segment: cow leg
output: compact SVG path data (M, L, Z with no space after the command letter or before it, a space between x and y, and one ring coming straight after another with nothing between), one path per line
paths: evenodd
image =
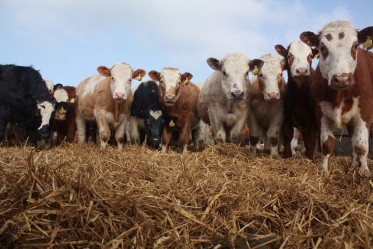
M76 116L76 121L77 133L78 143L84 143L86 138L86 123L84 119L78 113Z
M172 132L170 128L166 126L165 126L163 131L162 138L162 147L161 151L162 153L166 153L168 150L169 144L171 140L172 136Z
M128 125L128 119L124 119L117 129L115 131L115 137L117 144L117 146L118 150L122 150L123 146L125 133ZM109 128L109 132L110 134L110 130Z
M334 150L335 144L335 138L333 132L333 125L332 121L323 116L321 119L320 135L320 139L322 156L322 164L321 166L324 173L328 174L328 162L330 155Z
M353 130L351 138L352 145L353 151L353 166L356 167L360 166L359 168L359 172L362 176L369 177L371 176L371 173L368 167L367 162L367 157L369 149L369 130L367 127L366 123L361 119L356 123L356 125Z
M106 148L106 147L111 136L111 133L109 125L105 118L105 111L102 111L98 110L94 112L97 123L97 126L99 135L101 148ZM119 143L118 146L119 148Z
M282 128L283 132L283 143L284 149L283 154L283 158L287 158L291 157L293 153L292 150L292 146L294 134L294 130L293 126L289 123L285 122Z
M243 118L242 118L235 123L230 132L230 139L232 143L239 145L240 143L240 141L241 133L245 124L247 118L246 115L243 115Z
M279 156L278 150L280 139L280 134L279 130L280 124L276 123L270 125L270 126L266 134L268 144L270 144L270 156L274 158L278 158ZM266 144L265 145L266 147Z
M256 153L256 149L257 145L260 140L260 137L261 133L260 128L254 115L253 114L248 116L248 124L250 133L249 137L250 143L250 151L255 155Z
M224 143L226 140L226 134L225 130L221 121L221 118L216 111L214 112L209 110L208 114L211 125L213 135L215 144L216 143Z
M199 140L201 132L201 131L200 127L197 128L192 131L192 140L194 144L195 150L198 151L199 151Z
M5 122L2 120L0 120L0 140L1 142L4 138L6 129L6 122Z
M301 132L303 138L305 149L305 156L309 159L314 163L315 163L314 157L315 147L316 149L317 136L317 132L316 127L312 127L309 129L307 129Z
M139 126L137 118L131 116L130 119L130 139L131 143L140 143L140 139Z
M185 124L182 128L180 134L180 143L183 149L183 152L181 153L187 153L188 151L188 146L191 134L191 129L189 124Z

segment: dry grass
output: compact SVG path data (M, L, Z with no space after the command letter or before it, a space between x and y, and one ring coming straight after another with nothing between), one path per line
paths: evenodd
M36 153L29 148L0 148L0 248L7 248L373 248L373 181L359 176L356 170L348 169L351 159L347 157L331 158L331 173L329 177L323 177L319 169L304 158L294 158L286 160L263 157L253 158L246 149L230 145L211 147L202 152L185 155L174 152L163 154L138 146L126 146L121 153L111 148L103 150L91 145L72 144Z

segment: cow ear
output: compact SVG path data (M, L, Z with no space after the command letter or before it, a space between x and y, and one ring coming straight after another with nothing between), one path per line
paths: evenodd
M138 69L134 71L133 76L133 77L131 78L136 79L139 81L141 81L141 80L144 76L146 73L146 71L142 69Z
M111 77L111 70L105 66L99 66L97 69L98 72L102 75L106 77Z
M254 59L249 62L250 71L252 71L256 66L259 69L263 66L264 62L263 60L259 59Z
M318 47L319 43L319 35L317 35L314 33L310 31L306 31L306 32L301 33L300 38L302 41L311 47Z
M276 46L275 44L275 49L278 53L280 55L284 57L285 58L286 58L288 53L287 49L285 49L282 45L278 44Z
M153 70L149 72L148 73L149 77L153 80L156 81L160 81L161 77L161 74L158 72L154 70Z
M358 41L360 44L364 43L364 48L368 50L372 48L373 48L373 40L372 42L373 36L373 26L368 26L370 27L367 27L358 32Z
M187 72L185 72L185 73L181 75L181 83L182 81L184 85L185 85L189 84L190 80L194 77L193 76L191 73Z
M215 70L220 70L221 68L221 62L215 58L210 57L210 58L207 59L207 62L210 67Z
M287 69L286 66L286 60L284 59L283 58L280 62L280 66L282 70L283 71Z

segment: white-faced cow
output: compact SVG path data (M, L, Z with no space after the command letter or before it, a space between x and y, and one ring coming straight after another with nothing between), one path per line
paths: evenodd
M132 100L131 83L134 78L145 76L145 71L141 69L134 71L128 63L116 63L110 68L103 66L97 68L99 74L90 77L81 82L76 89L76 93L79 99L76 115L77 130L78 142L84 143L86 135L86 121L96 121L100 140L101 147L106 147L111 135L111 129L114 131L118 149L122 149L126 129L129 122Z
M172 68L164 68L161 72L151 71L149 73L150 78L155 81L159 81L160 93L160 102L165 114L165 122L162 137L162 152L166 152L172 139L173 133L177 133L179 136L180 144L184 153L189 152L187 147L191 137L197 150L198 150L199 120L197 109L198 96L200 91L198 87L190 81L193 76L188 72L181 74L178 69Z
M259 68L263 65L263 61L258 59L250 60L241 53L234 53L226 55L221 61L215 58L210 58L206 61L210 67L215 70L209 77L203 85L201 91L198 103L198 112L201 118L206 124L211 125L213 136L215 141L220 143L229 142L239 144L241 132L247 120L248 107L250 99L250 82L248 78L249 71L255 68Z
M50 136L50 123L54 111L55 101L49 92L44 81L41 76L40 73L31 67L25 67L13 65L0 65L0 140L3 140L6 125L9 123L17 124L17 125L26 129L26 133L33 145L36 145L37 139L48 139Z
M277 55L271 54L267 54L259 58L265 62L251 80L252 88L252 101L250 105L248 121L250 134L250 143L252 152L255 153L257 144L260 140L261 137L264 142L264 146L266 150L270 149L270 153L271 157L278 157L278 148L281 141L281 132L284 114L283 97L286 83L282 75L283 71L285 68L285 63L283 59Z
M153 81L147 81L141 83L134 92L133 105L132 103L130 125L131 141L140 142L142 143L146 140L147 145L153 148L157 148L160 146L162 133L163 132L164 118L163 112L160 103L159 87L157 83Z
M311 79L313 72L312 66L311 66L313 57L319 52L316 49L312 50L308 45L301 41L294 41L289 45L287 49L280 45L276 45L275 48L278 53L285 58L285 66L288 76L288 80L285 88L284 99L284 121L282 129L283 133L283 142L284 148L283 157L286 158L290 157L292 153L291 145L295 132L294 128L297 128L303 138L306 151L305 152L306 156L313 161L313 157L318 134L318 128L315 115L315 105L311 90Z
M311 32L303 32L300 36L301 40L311 46L318 48L321 54L318 65L313 76L312 86L312 90L316 103L316 114L320 127L320 138L322 154L322 168L325 173L328 173L328 161L330 154L334 151L335 143L335 138L333 132L335 128L340 129L347 128L351 136L352 147L353 151L353 166L359 166L359 170L360 174L368 177L371 175L367 162L369 131L373 114L373 54L358 47L360 43L364 43L368 36L373 37L373 27L368 27L358 32L348 21L337 20L326 24L318 34Z

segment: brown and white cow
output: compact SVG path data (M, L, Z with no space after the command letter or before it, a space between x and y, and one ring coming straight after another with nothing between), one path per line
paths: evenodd
M101 147L105 148L111 135L111 129L114 131L118 149L122 148L126 129L129 122L132 100L133 96L131 90L131 85L132 79L136 78L140 79L145 75L145 71L141 69L133 70L129 64L125 63L116 63L110 68L103 66L97 67L99 74L90 77L81 82L76 89L76 93L79 99L77 107L76 118L78 142L83 144L86 134L86 121L96 121L100 140Z
M305 154L309 159L314 160L314 154L318 133L318 128L315 115L315 103L311 91L311 78L313 73L312 64L312 59L318 52L316 49L312 50L308 45L301 41L294 41L289 45L287 49L280 45L276 45L275 48L278 53L285 58L285 66L288 76L288 80L285 88L284 99L284 121L282 129L283 133L283 142L284 148L283 157L286 158L290 157L292 153L291 143L297 128L303 138L306 151Z
M263 65L263 61L257 59L251 60L241 53L232 53L227 55L221 60L214 58L209 58L207 62L211 68L215 70L208 78L202 87L198 105L198 111L200 116L203 121L212 127L212 131L215 142L223 143L228 141L239 145L241 132L247 120L248 109L250 98L250 82L248 78L249 72L255 68L259 68Z
M76 133L76 108L78 97L76 94L76 88L72 86L61 86L54 90L53 95L56 100L57 104L56 103L55 119L53 125L53 131L57 133L57 139L56 144L60 145L66 136L67 142L71 143L74 141Z
M312 91L317 105L316 114L320 127L320 139L322 154L322 168L325 173L328 173L328 160L335 147L335 138L333 132L334 128L342 129L346 126L351 136L353 152L353 166L359 166L359 174L369 177L371 174L367 162L369 131L373 114L373 54L358 47L360 43L364 43L369 35L373 38L373 26L358 31L347 21L337 20L326 24L318 34L309 31L303 32L300 36L301 40L311 46L318 48L321 54L318 65L313 76L312 87Z
M265 63L263 65L251 80L252 92L252 100L250 105L248 121L250 133L250 143L252 152L256 153L256 146L262 136L266 150L270 148L270 153L271 157L278 157L278 149L281 138L281 130L283 122L284 111L283 100L283 96L286 83L282 75L285 68L285 63L283 59L277 55L271 54L267 54L259 58Z
M167 152L169 145L171 141L173 132L177 132L179 135L180 144L183 149L183 153L189 152L187 148L191 137L197 150L198 148L199 126L199 119L197 111L197 104L200 91L197 85L190 82L193 76L193 75L188 72L181 74L178 69L172 68L164 68L161 72L151 71L148 73L151 79L155 81L159 81L160 93L160 102L165 111L165 122L162 137L162 151L163 153Z

